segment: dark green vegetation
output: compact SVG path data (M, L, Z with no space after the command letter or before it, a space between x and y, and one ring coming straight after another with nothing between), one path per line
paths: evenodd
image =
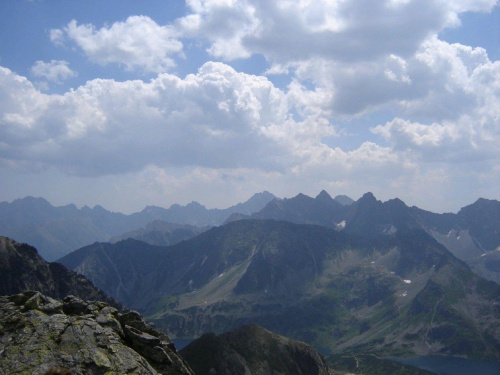
M500 358L500 286L482 279L471 272L465 263L455 258L441 245L422 229L402 229L389 236L367 239L319 226L257 220L240 220L208 231L195 238L170 247L156 247L130 240L114 244L97 244L79 250L62 259L63 264L85 274L99 286L122 302L142 311L173 337L196 337L207 332L221 332L249 323L257 323L277 333L309 343L325 352L362 353L399 356L434 353L482 358ZM104 273L107 277L105 285L98 284Z
M256 325L242 327L234 331L218 336L211 334L204 335L180 351L180 353L197 375L217 374L222 375L243 375L248 374L271 375L283 374L290 375L328 375L330 371L326 362L321 355L308 345L274 334Z
M218 336L206 334L182 350L179 355L168 337L148 323L137 312L121 312L105 303L98 301L86 301L70 295L62 301L53 299L38 292L31 291L10 296L0 296L0 374L28 374L41 375L51 368L63 369L74 375L109 374L168 375L212 374L299 375L342 375L348 373L371 375L383 373L390 374L425 375L429 373L394 363L380 360L367 356L354 357L354 361L340 357L329 358L337 370L329 369L324 358L308 345L272 333L256 325L242 327L237 330Z

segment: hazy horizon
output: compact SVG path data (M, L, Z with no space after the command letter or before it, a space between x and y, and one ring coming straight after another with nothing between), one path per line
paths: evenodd
M207 209L224 209L232 207L240 203L244 203L256 194L263 193L264 191L253 194L247 198L233 203L226 206L209 206L195 199L182 203L174 203L167 205L147 205L137 210L127 211L119 211L111 209L102 204L90 205L85 204L81 205L76 204L73 202L69 202L62 204L57 204L42 196L27 196L14 199L10 201L0 201L0 203L6 202L10 204L16 200L20 200L28 198L34 198L36 199L41 198L45 200L54 207L63 207L69 205L75 205L79 209L86 207L93 209L97 206L99 206L111 212L126 214L127 215L139 212L149 206L154 206L167 209L174 205L185 206L192 203L197 203L203 206ZM457 213L464 207L473 204L479 199L485 197L478 197L478 198L466 204L451 211L438 211L428 208L417 206L418 208L435 213ZM327 192L333 199L339 196L346 196L354 201L359 200L362 196L356 198L342 194L331 194ZM393 199L401 199L398 197L393 197L386 200L378 197L374 195L377 200L384 202ZM272 194L279 199L288 199L296 197L292 196L281 197L277 196L271 192L267 191L267 192ZM415 205L405 201L403 202L410 207ZM320 193L319 191L316 195L307 195L312 198L314 198Z

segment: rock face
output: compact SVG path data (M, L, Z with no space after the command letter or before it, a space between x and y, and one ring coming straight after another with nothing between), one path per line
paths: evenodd
M10 295L30 290L37 290L53 298L62 299L68 295L74 295L83 299L103 301L117 307L118 303L98 289L85 277L70 270L58 263L48 263L38 255L37 250L33 247L26 244L22 244L5 237L0 237L0 295Z
M102 374L183 374L188 375L193 374L189 367L178 355L173 344L168 337L145 322L137 312L119 313L117 309L103 302L84 301L74 296L68 296L62 302L51 298L38 292L31 291L7 297L0 297L0 374L44 374L49 368L68 368L73 375Z
M322 356L311 347L303 343L286 338L270 332L257 325L251 325L242 327L234 331L217 336L208 333L181 350L182 355L190 365L197 375L219 374L224 375L306 375L326 375L330 374L328 366Z

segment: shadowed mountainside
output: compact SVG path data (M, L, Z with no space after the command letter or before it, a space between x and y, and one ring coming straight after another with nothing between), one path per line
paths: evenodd
M396 198L385 202L378 201L371 193L366 193L357 201L349 205L340 205L337 197L333 199L323 190L317 197L313 198L300 194L293 198L271 201L261 210L249 216L239 215L232 215L228 221L234 221L244 219L263 219L284 220L300 224L315 224L337 229L366 238L376 239L390 236L399 230L423 229L457 257L467 262L473 271L481 276L500 283L500 202L481 198L474 203L463 208L456 214L451 213L437 214L414 207L409 207L402 201Z
M219 374L224 375L243 375L248 374L271 375L277 374L298 375L326 375L330 374L327 363L321 355L308 345L272 333L257 325L243 327L219 336L212 334L207 334L196 340L180 351L180 353L197 375Z
M83 299L99 300L117 306L116 302L94 286L91 282L82 275L68 269L64 266L58 263L48 263L39 256L36 249L30 245L17 243L17 242L5 237L0 237L0 295L9 295L23 292L31 290L37 290L51 297L61 299L69 295L77 296Z
M455 258L441 245L421 229L400 230L382 238L366 239L325 227L274 221L240 220L208 231L190 240L168 247L157 247L131 240L113 244L96 244L79 250L61 259L62 263L86 275L95 283L127 306L139 309L174 337L196 337L207 332L220 333L247 323L257 323L277 333L306 342L327 352L365 352L379 355L442 354L498 359L500 344L500 286L474 275L465 263Z

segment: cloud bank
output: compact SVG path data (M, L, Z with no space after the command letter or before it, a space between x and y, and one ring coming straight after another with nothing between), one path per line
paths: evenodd
M373 1L269 1L187 0L188 15L162 26L146 16L135 16L101 27L72 20L64 27L49 32L53 44L76 46L90 61L101 65L116 64L128 71L156 73L151 81L95 79L62 95L41 93L31 81L6 68L0 68L0 162L6 168L51 168L72 176L99 177L135 173L161 191L166 188L186 191L187 186L206 186L208 180L222 192L230 188L264 190L270 184L287 196L291 185L295 191L327 187L361 195L369 186L417 196L424 187L433 186L437 191L435 200L442 198L447 188L475 178L477 192L500 181L500 61L491 61L483 48L445 42L438 38L439 31L460 25L460 15L465 12L489 12L498 3L494 0L462 1L399 0ZM181 77L169 73L183 57L187 44L201 46L216 62L205 62L196 73ZM75 75L64 60L36 61L30 74L58 83ZM263 55L269 66L266 77L237 72L230 63L258 54ZM352 132L348 125L358 121L364 124L365 139L347 145ZM276 87L268 77L287 73L291 81L286 87Z

